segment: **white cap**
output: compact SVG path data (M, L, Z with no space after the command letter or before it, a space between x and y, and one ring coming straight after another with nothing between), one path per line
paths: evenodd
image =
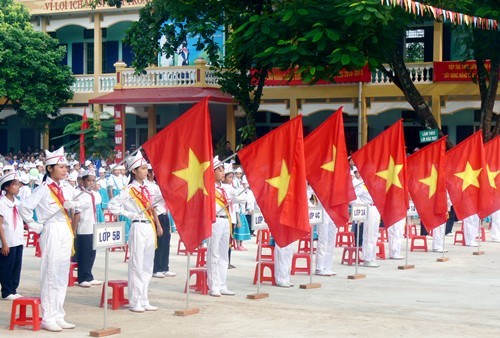
M123 165L118 165L113 169L125 170L125 166ZM127 163L128 165L128 160Z
M13 173L9 173L0 177L0 187L4 185L3 184L13 180L18 179L18 177L14 171Z
M69 174L68 179L68 181L74 181L76 182L78 177L78 173L77 171L73 171L73 172Z
M224 173L227 174L232 173L232 164L228 163L225 163L223 164L224 168Z
M102 167L98 169L100 170L97 172L101 173L105 173L107 171Z
M8 170L13 171L15 170L13 166L11 165L5 165L3 168L3 172L8 171Z
M129 156L126 160L128 170L130 171L134 169L143 165L147 165L148 164L146 160L143 157L142 153L139 151L133 156Z
M24 184L28 184L30 180L28 174L27 174L23 172L22 172L20 176L19 181Z
M87 168L92 162L90 160L86 160L84 163L84 164Z
M243 173L242 169L243 168L239 167L235 169L234 172L237 173Z
M81 177L89 176L93 176L95 177L96 175L95 170L85 170L81 173Z
M39 160L36 160L34 164L36 168L38 166L43 166L43 162Z
M61 164L68 165L64 152L64 147L60 147L60 148L53 152L48 151L50 150L45 150L46 160L46 166L50 165Z
M214 170L221 166L223 166L223 164L219 159L218 155L216 155L213 159L213 164Z

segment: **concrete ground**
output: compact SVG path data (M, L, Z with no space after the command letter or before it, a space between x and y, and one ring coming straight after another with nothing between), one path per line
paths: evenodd
M471 253L478 249L453 245L453 237L446 238L449 262L435 262L441 254L429 252L410 252L408 263L416 265L414 270L397 270L405 261L381 260L379 268L359 268L359 272L367 274L365 279L350 280L346 277L354 273L354 266L340 265L342 248L336 248L333 270L338 274L334 277L313 276L313 282L321 283L321 289L299 289L299 284L309 283L309 276L302 274L291 277L296 287L285 289L263 284L260 291L271 294L268 299L248 300L245 295L256 293L256 286L252 285L256 246L254 239L245 243L248 252L233 252L232 263L238 267L228 271L228 286L237 295L218 298L196 294L190 295L190 307L200 308L199 314L186 317L174 316L174 311L186 308L186 296L183 292L186 273L186 256L176 256L178 236L172 235L171 270L178 273L174 278L152 279L149 291L151 304L161 308L156 312L133 313L124 308L108 312L108 327L120 327L123 337L238 337L324 337L339 336L380 337L500 337L500 243L492 243L487 232L487 242L481 244L484 255L476 256ZM76 329L57 333L42 331L35 332L18 326L13 332L8 329L12 302L0 300L0 337L88 337L90 331L103 328L103 310L98 307L102 287L82 288L75 286L68 289L65 305L67 321L77 324ZM34 258L34 248L26 248L24 255L24 264L19 292L26 296L37 296L39 289L39 258ZM109 279L127 279L127 264L123 262L123 252L111 252L110 257ZM93 272L97 279L104 279L104 252L100 251ZM190 259L194 266L195 257ZM432 240L428 237L429 247Z

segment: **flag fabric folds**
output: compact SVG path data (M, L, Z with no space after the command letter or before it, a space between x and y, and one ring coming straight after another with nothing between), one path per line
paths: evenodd
M239 151L238 156L261 211L277 244L281 247L287 246L310 232L306 186L306 177L304 161L304 147L302 129L302 117L298 116Z
M483 207L479 215L482 219L490 215L494 212L500 209L500 140L500 136L498 136L484 144L484 149L486 165L486 172L488 180L491 197L488 198L488 204Z
M398 221L406 217L409 204L407 185L405 145L403 131L402 121L400 120L387 129L364 146L352 155L352 158L373 200L375 205L380 213L386 227L390 227Z
M408 190L420 217L426 229L430 231L446 222L448 215L445 168L446 138L443 138L430 144L408 157L407 162Z
M85 136L83 132L89 128L88 119L86 112L86 108L84 108L84 112L82 117L81 132L79 141L80 145L80 163L83 165L85 163L86 157L85 140Z
M215 182L214 178L211 130L210 118L208 108L208 98L205 98L182 115L141 146L145 151L154 171L156 180L177 227L180 236L188 251L192 252L201 244L203 240L211 236L212 223L215 219Z
M307 179L328 214L336 225L340 226L347 223L349 219L348 203L356 198L350 174L350 169L345 141L343 117L341 107L310 134L305 138L304 143L306 173Z
M486 169L482 137L482 132L478 131L468 138L463 141L447 152L446 157L446 173L447 189L458 219L461 220L469 216L479 213L487 202L490 194L489 184Z

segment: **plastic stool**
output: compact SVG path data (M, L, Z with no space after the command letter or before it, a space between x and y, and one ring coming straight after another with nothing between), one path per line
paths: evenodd
M41 243L37 240L35 248L35 257L41 257L42 255L40 244Z
M177 251L177 255L186 255L188 254L187 249L186 249L184 244L181 239L179 239L178 244ZM181 243L182 245L183 248L181 248Z
M423 250L427 252L428 251L427 242L427 237L425 236L419 236L413 235L415 236L411 237L411 244L410 251L419 250ZM415 244L416 239L417 240L422 240L423 242L423 244L419 245Z
M388 241L388 236L387 229L384 227L379 227L379 232L380 238L379 236L379 241L383 243L387 243Z
M36 247L36 246L38 242L39 236L36 232L28 230L26 240L26 247L30 247L31 246Z
M377 242L378 253L377 251L376 256L376 257L382 260L385 260L386 258L385 250L385 246L383 242Z
M311 262L311 258L309 253L295 253L292 258L292 262L291 275L295 275L296 272L304 272L308 274L310 274ZM300 259L305 259L306 261L306 267L297 267L297 260L299 260Z
M124 258L124 263L128 261L129 257L129 247L127 243L123 248L124 248L124 253L125 251Z
M274 262L268 261L262 261L264 262L260 262L260 283L266 282L270 282L273 284L271 285L276 285L275 278L275 266ZM255 285L257 284L258 276L258 271L259 263L257 263L256 266L254 276L253 284ZM271 275L272 276L266 276L264 273L266 268L270 269Z
M200 247L198 250L197 254L196 265L197 269L199 267L205 267L207 262L206 260L207 248L203 247Z
M463 245L461 246L465 246L464 230L458 230L456 231L455 232L454 241L454 245L458 244L456 243ZM460 238L458 237L461 236Z
M196 276L196 283L191 285L192 284L189 285L190 289L191 290L198 291L202 293L203 295L207 295L208 293L208 283L207 272L206 268L191 268L189 271L189 280L193 274L194 275ZM186 293L188 285L188 281L187 281L185 286L184 293Z
M78 277L77 272L78 264L75 262L70 262L69 274L68 283L68 287L73 287L75 283L79 282L78 281Z
M257 245L259 241L259 238L261 238L263 244L269 244L270 236L270 231L268 230L262 230L262 229L257 231L256 242Z
M107 222L116 222L116 220L117 220L115 215L109 212L105 212L107 213L104 213L104 221Z
M477 239L483 242L487 241L486 240L485 228L484 227L480 227L480 234L481 235L477 236Z
M338 226L338 231L347 232L349 232L349 230L352 224L352 222L346 222L345 224Z
M310 253L311 247L311 241L310 234L308 235L303 237L299 239L297 252L300 253ZM313 245L313 253L317 252L316 251L316 248L314 248L314 242Z
M408 224L410 225L405 225L404 239L405 238L407 237L407 231L409 227L410 233L409 238L412 238L413 236L417 236L417 229L415 224Z
M267 260L274 261L274 251L275 247L267 244L263 244L260 246L261 254L261 260ZM268 254L264 254L263 251L265 249L269 249L271 252ZM258 261L258 249L257 248L256 261Z
M352 232L339 231L336 235L336 247L346 246L349 247L353 245L354 243L354 233Z
M128 286L128 281L124 280L112 280L108 282L108 287L112 287L112 297L107 300L109 306L110 304L113 310L119 309L122 305L126 305L130 302L125 297L124 292L124 288ZM104 301L105 283L103 285L101 296L100 307L103 307Z
M342 257L341 264L345 263L350 266L354 264L355 264L356 258L356 247L344 247L344 249ZM363 260L360 258L358 258L358 263L363 263ZM360 247L359 246L359 250L360 254L362 252L362 248Z
M15 325L23 326L28 325L32 325L34 331L40 330L41 323L41 319L39 314L40 298L21 297L13 300L11 313L10 330L13 330ZM27 306L31 306L31 310L32 316L27 318L26 313ZM19 317L16 317L17 309L19 305Z

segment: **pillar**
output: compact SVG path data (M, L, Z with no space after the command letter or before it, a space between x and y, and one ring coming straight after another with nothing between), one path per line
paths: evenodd
M93 13L94 25L94 89L95 94L99 92L99 78L102 73L102 31L101 27L102 13Z
M363 94L361 97L360 113L361 113L360 119L359 119L361 123L359 127L357 128L361 128L361 144L358 144L358 149L367 144L368 140L368 128L367 113L366 102L366 98Z
M148 112L148 139L152 138L156 133L157 128L156 109L156 105L151 105L153 106L148 106L147 110Z
M441 107L440 96L436 94L432 96L432 103L431 101L432 109L432 113L439 127L441 128Z
M433 40L433 61L442 61L443 55L443 23L441 22L434 21Z
M292 119L298 116L298 108L297 99L295 98L290 98L289 102L290 118L291 119Z
M49 127L48 123L45 127L45 131L43 132L42 133L42 144L41 148L44 149L50 149L49 144L49 136L50 136L49 131Z
M236 145L236 127L234 113L234 106L232 105L227 105L226 108L226 141L230 141L232 146L235 147Z
M124 159L125 149L125 105L115 105L114 108L115 130L115 162L118 163Z

